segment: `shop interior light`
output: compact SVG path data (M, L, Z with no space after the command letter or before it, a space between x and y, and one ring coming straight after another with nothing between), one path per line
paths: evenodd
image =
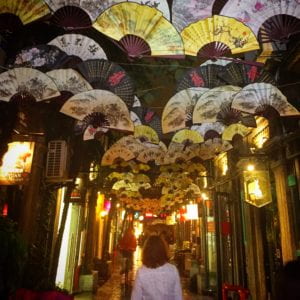
M201 196L203 200L208 200L209 199L206 193L202 193Z
M249 170L250 172L255 170L255 166L252 164L248 164L246 168L248 172Z

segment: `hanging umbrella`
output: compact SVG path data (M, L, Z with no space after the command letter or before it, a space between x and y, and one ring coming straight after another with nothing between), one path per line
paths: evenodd
M285 22L285 18L283 15L293 16L298 19L300 15L300 1L292 1L280 0L276 1L260 0L261 1L243 0L242 2L239 0L231 0L226 3L221 12L222 15L231 17L241 21L250 28L257 37L259 30L265 22L269 19L273 18L266 28L272 29L269 32L271 35L277 32L279 33L278 40L280 35L282 38L286 38L292 33L290 30L290 24L292 27L294 23Z
M135 156L133 152L132 152L128 149L124 149L124 147L120 146L118 147L109 148L104 154L101 161L101 165L103 166L107 166L111 165L117 161L117 160L121 160L128 161L134 158Z
M14 61L12 65L15 67L22 67L35 68L41 71L46 72L54 69L61 68L70 61L70 57L63 51L57 47L52 45L37 45L33 46L27 47L18 52L16 56Z
M195 22L212 16L212 8L215 0L205 0L199 1L187 0L183 2L180 0L174 0L172 3L172 22L179 32L184 28L190 24Z
M91 59L107 59L106 55L104 51L97 42L90 38L86 36L79 34L65 34L60 36L59 36L49 42L48 45L53 45L57 47L69 55L77 56L83 61Z
M181 91L181 90L194 87L211 88L217 87L225 84L226 82L219 77L219 74L225 71L226 67L222 65L212 64L208 64L206 65L197 67L187 71L177 84L177 91Z
M181 33L184 44L185 54L195 56L199 54L208 57L219 57L231 50L232 54L247 52L259 49L259 45L257 40L250 28L249 28L241 22L233 18L215 15L215 16L193 23L186 27ZM212 44L212 48L210 48L206 51L199 51L206 45Z
M174 95L167 103L164 108L162 116L162 129L163 133L167 133L182 129L188 126L188 122L192 120L192 113L195 105L197 101L208 89L204 88L198 88L192 88L183 90Z
M72 69L56 69L58 70L53 70L46 73L55 83L56 84L59 91L66 91L70 92L74 95L83 92L88 91L93 89L91 85L76 71Z
M97 60L88 60L81 63L77 65L77 68L87 81L92 85L94 89L101 89L108 90L119 96L126 104L131 109L134 99L134 87L133 82L127 74L123 68L116 64L102 59Z
M155 130L152 128L148 126L144 125L139 125L134 127L134 136L138 139L143 142L148 142L154 144L158 144L159 142L159 138Z
M286 98L277 87L267 83L253 83L255 84L250 84L245 87L237 94L235 96L232 102L232 107L245 112L254 114L262 112L269 106L271 106L276 109L280 116L292 116L300 114L298 110L288 102Z
M37 20L49 14L50 14L50 10L44 2L43 0L30 0L26 1L12 0L1 0L0 9L0 19L4 16L10 14L17 16L21 21L23 25L28 24ZM6 25L2 21L1 24ZM0 28L3 29L5 28Z
M232 140L235 135L239 135L243 137L249 133L249 129L245 126L241 124L232 124L227 127L226 127L224 131L223 130L222 139L225 140L232 141Z
M222 86L210 90L202 95L198 101L194 109L193 116L193 123L208 123L212 122L217 121L218 115L223 112L230 112L231 105L233 98L241 89L241 88L233 86Z
M133 131L134 127L132 122L130 118L129 112L124 102L116 95L108 91L102 90L93 90L85 92L73 96L65 102L60 111L65 114L78 120L83 120L87 117L92 116L99 114L104 115L107 120L107 128L128 131ZM97 125L100 127L101 124L93 124Z
M135 3L127 2L122 2L124 3L117 4L109 8L99 16L93 26L96 29L102 33L117 41L119 46L127 53L129 57L139 57L144 55L173 57L184 55L182 39L172 24L164 17L160 11L152 7Z
M36 101L40 101L59 96L60 94L55 83L50 77L38 70L30 68L25 68L14 68L0 74L0 100L5 101L10 101L11 97L18 93L22 94L23 93L32 95Z

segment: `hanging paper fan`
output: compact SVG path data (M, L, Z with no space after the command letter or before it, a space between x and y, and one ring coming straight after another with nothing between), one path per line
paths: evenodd
M219 76L222 80L228 84L242 87L251 83L256 82L262 82L274 84L276 83L275 79L270 73L263 69L259 68L256 66L250 66L243 64L238 64L234 62L229 63L224 70L220 71Z
M88 125L84 132L83 136L83 140L85 141L95 139L96 134L98 136L99 136L104 134L108 132L109 129L108 128L100 127L95 127L91 125Z
M202 150L210 155L210 158L213 158L214 156L219 154L223 152L226 152L233 148L230 142L223 140L219 138L215 138L207 140L203 143L201 145Z
M53 45L57 47L69 55L77 56L83 61L91 59L107 59L106 55L102 48L101 48L99 44L92 39L86 36L79 34L65 34L60 36L59 36L54 39L47 44L49 45Z
M123 68L116 64L102 59L100 60L88 60L81 63L77 65L78 70L93 87L95 89L101 89L108 90L119 96L126 104L131 109L134 99L134 87L133 82L127 74Z
M130 118L129 112L124 102L116 95L108 91L102 90L92 90L90 91L84 92L73 96L65 102L60 111L61 112L69 116L79 120L84 120L86 117L96 115L99 113L103 114L106 118L108 122L107 127L113 129L129 131L133 131L134 129L133 124ZM96 125L101 126L101 124L93 124Z
M192 118L192 113L195 105L198 100L208 89L204 88L198 88L192 88L183 90L174 95L167 103L164 108L162 116L162 127L163 133L167 133L181 129L185 128L189 125L188 123Z
M152 148L145 149L139 153L139 155L135 158L139 161L143 163L149 163L150 161L154 161L156 165L160 165L163 164L164 156L167 154L159 148L152 147Z
M141 141L136 138L132 135L128 135L128 136L123 137L117 141L114 145L122 146L127 149L134 153L135 157L139 155L139 153L145 149L145 147Z
M55 46L49 45L37 45L35 46L31 46L23 49L16 55L15 60L13 64L14 67L22 67L35 68L40 70L44 72L63 67L71 58L64 52Z
M134 126L141 125L142 125L142 123L140 119L135 112L131 111L130 112L130 117L134 125Z
M257 36L260 28L263 24L266 21L270 18L275 17L269 26L271 26L273 34L276 28L280 29L281 34L283 32L290 34L287 30L287 24L282 16L282 15L286 15L293 16L299 19L300 13L300 2L296 0L294 1L279 0L275 1L262 0L258 1L246 0L241 1L239 0L232 0L227 2L220 14L235 18L250 27L253 32Z
M204 140L202 136L196 131L195 131L188 129L183 129L174 134L174 135L172 138L171 142L186 144L195 144L202 143Z
M223 80L219 77L219 73L224 71L226 67L221 65L213 64L208 64L210 65L200 66L192 69L186 72L177 85L177 91L179 91L185 89L194 87L211 88L217 87L225 84L225 81Z
M243 137L247 134L249 133L249 129L245 126L241 124L232 124L225 128L225 129L222 135L222 139L225 140L231 141L235 135L239 135Z
M114 147L107 150L104 154L101 161L101 165L104 166L112 165L115 162L119 160L129 161L135 157L134 153L127 149L121 146L117 147Z
M148 126L144 125L139 125L134 127L134 136L138 139L143 142L147 142L155 144L158 144L159 142L159 138L155 130Z
M50 11L46 4L41 0L30 0L26 1L12 0L1 0L0 9L0 18L2 17L1 15L8 14L12 14L18 16L21 21L24 25L30 23L39 19L49 14L51 12Z
M235 94L239 92L241 88L233 86L222 86L210 90L202 95L198 101L194 109L193 116L193 123L208 123L212 122L217 121L218 116L222 111L230 111L232 101Z
M139 57L144 55L159 56L180 56L184 55L182 39L174 27L168 20L164 18L159 10L148 6L129 2L122 2L124 3L117 4L109 8L99 16L93 26L97 30L106 35L119 42L119 46L127 53L129 57Z
M221 135L225 128L225 125L220 122L213 122L209 123L204 123L200 125L193 125L190 129L200 133L200 135L204 137L204 139L206 139L205 137L211 133L209 132L213 132L218 135Z
M16 94L29 94L33 96L36 101L40 101L59 96L60 94L57 87L52 79L42 72L35 69L29 68L15 68L8 71L4 72L0 74L0 100L4 101L8 101Z
M142 124L150 127L154 129L157 133L160 138L162 135L161 121L159 116L151 109L147 107L141 107L143 106L139 107L132 107L132 111L136 113L140 120L141 120Z
M234 54L251 51L259 49L259 45L255 36L251 30L241 22L235 19L223 16L214 15L215 16L193 23L186 27L181 33L184 42L185 54L195 56L220 57L230 49L232 54ZM208 51L203 51L202 47L212 45L212 48L206 49Z
M253 83L255 84L250 84L245 87L237 94L235 96L232 103L232 107L245 112L254 114L263 112L268 106L272 106L281 116L291 116L300 114L298 110L288 102L286 98L277 87L267 83Z
M212 16L212 7L215 1L215 0L194 1L192 0L189 1L187 0L183 2L180 0L174 0L172 4L172 22L179 32L184 28L190 24L195 22Z
M83 92L88 91L93 89L91 85L76 71L72 69L58 69L56 70L50 71L46 73L55 83L56 84L59 91L66 91L70 92L74 95Z
M185 192L188 193L192 193L194 195L200 195L201 193L200 189L196 184L192 183L188 186L188 187Z
M201 64L200 66L205 66L213 64L214 65L226 66L227 64L231 63L231 60L226 59L228 60L222 58L222 57L212 60L210 60L210 59L206 61L207 62Z
M141 107L141 103L138 97L135 95L134 97L134 101L132 107Z

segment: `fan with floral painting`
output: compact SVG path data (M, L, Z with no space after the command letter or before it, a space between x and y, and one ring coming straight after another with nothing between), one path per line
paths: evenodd
M50 10L43 0L29 0L25 1L15 0L1 0L0 5L0 20L1 30L14 31L24 25L28 24L46 16L50 14Z
M200 148L201 148L200 152L202 152L204 158L205 157L207 158L203 160L212 158L216 155L217 155L223 152L226 152L233 148L233 147L229 141L223 140L220 138L212 138L214 139L209 139L202 143Z
M176 57L181 57L184 55L182 39L175 28L163 15L158 9L152 7L131 2L124 2L110 7L101 14L93 25L93 27L105 35L118 42L118 46L130 57L133 58L145 56Z
M165 155L167 153L160 148L154 147L150 147L152 148L147 148L141 151L136 158L136 160L141 162L144 163L148 163L152 161L157 165L159 165L163 164Z
M203 136L205 140L209 138L221 136L225 128L225 125L220 122L211 122L209 123L203 123L199 125L194 125L191 127L191 131L192 130L199 132L201 136Z
M271 84L265 83L253 83L255 84L250 84L244 87L240 92L236 94L232 102L232 108L245 112L253 114L258 114L262 113L270 106L274 108L281 116L293 116L300 115L300 112L293 106L288 102L286 97L282 93L279 89Z
M122 146L127 149L134 153L134 154L136 158L139 154L141 152L146 149L146 148L140 140L136 138L132 135L128 135L119 139L114 145Z
M86 36L79 34L63 34L65 35L58 36L49 42L48 45L53 45L57 47L69 55L75 56L79 57L83 62L90 59L107 59L106 55L104 51L97 42L90 38Z
M30 68L26 68L22 67L20 68L14 68L0 74L0 101L9 101L15 95L30 95L35 98L36 101L40 101L56 97L61 95L54 81L48 76L40 71Z
M73 96L65 102L60 111L61 112L69 116L81 121L87 118L92 118L94 127L101 127L102 124L97 124L97 116L100 114L105 117L107 121L107 125L105 127L112 129L120 130L125 131L133 131L134 127L132 122L130 118L129 112L124 102L116 95L111 92L104 90L93 90L81 93L80 93Z
M233 138L237 135L239 135L243 137L247 135L249 132L249 128L241 124L235 123L237 124L232 124L225 128L222 134L222 138L223 140L232 141Z
M234 54L252 51L259 49L259 44L251 29L236 19L223 16L215 15L212 17L204 19L191 24L182 30L181 34L184 44L185 54L187 55L214 58L224 56L230 53Z
M182 144L183 144L186 146L193 144L198 144L203 142L204 140L200 133L196 131L188 129L182 129L174 134L171 140L171 142Z
M139 125L134 127L134 136L142 142L146 142L154 144L159 144L159 139L158 135L154 129L148 126L144 125Z
M236 112L231 109L231 104L234 97L241 89L240 87L232 86L221 86L210 90L202 95L198 101L194 109L193 116L193 123L196 124L205 123L209 123L217 121L222 121L223 124L234 123L240 119L240 112Z
M162 129L163 133L167 133L179 130L187 127L190 125L189 122L191 123L193 110L195 105L198 100L208 89L206 88L196 87L198 88L193 88L185 89L177 93L172 97L169 100L165 106L162 115Z
M101 161L101 165L104 166L108 166L121 161L128 161L135 158L135 156L133 152L132 152L128 149L124 149L124 147L120 146L116 147L113 147L108 149L104 154Z
M132 107L134 100L134 85L132 79L128 75L125 70L118 65L112 62L102 59L88 60L81 63L76 66L76 67L86 80L92 85L94 89L99 89L108 90L112 92L121 98L126 104L130 108Z

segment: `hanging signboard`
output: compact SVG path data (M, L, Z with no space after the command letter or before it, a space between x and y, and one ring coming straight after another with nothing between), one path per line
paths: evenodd
M28 182L31 169L33 155L34 149L34 142L13 142L8 144L8 150L4 155L2 160L2 164L0 167L0 185L20 185L24 184Z

